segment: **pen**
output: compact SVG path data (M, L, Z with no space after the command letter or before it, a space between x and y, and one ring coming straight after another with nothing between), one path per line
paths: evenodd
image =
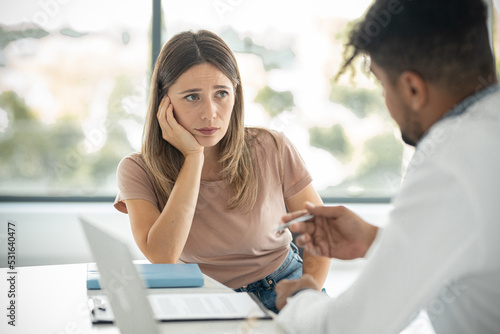
M300 216L286 223L279 226L276 230L276 232L284 231L287 228L293 224L301 222L304 222L314 217L314 215L310 214L307 214Z

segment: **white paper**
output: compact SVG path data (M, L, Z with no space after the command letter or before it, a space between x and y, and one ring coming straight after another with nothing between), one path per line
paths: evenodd
M269 317L269 314L263 311L255 301L246 293L225 293L189 294L159 294L147 295L156 319L165 321L174 320L192 320L215 319L242 319L255 317L258 318L264 318Z

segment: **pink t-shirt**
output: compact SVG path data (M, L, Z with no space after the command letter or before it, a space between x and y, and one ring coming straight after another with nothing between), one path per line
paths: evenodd
M259 187L257 201L249 214L239 210L233 211L226 210L230 192L226 181L201 181L200 191L191 229L183 251L179 260L188 263L198 263L202 271L209 276L234 289L238 288L263 278L277 270L286 257L292 237L290 232L276 234L275 229L281 224L281 218L286 212L284 200L293 197L313 181L301 157L293 145L282 133L272 132L281 148L282 161L281 165L277 147L269 132L259 129L254 129L257 135L252 148L253 159L258 163L259 177ZM127 213L125 199L141 199L149 201L162 210L166 203L160 203L153 183L141 154L135 153L126 157L120 162L117 172L119 191L114 206L122 212Z

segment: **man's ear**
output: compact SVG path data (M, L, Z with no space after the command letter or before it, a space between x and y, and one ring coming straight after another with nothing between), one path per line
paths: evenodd
M400 92L407 105L411 107L411 109L417 112L423 109L426 105L428 101L429 95L428 87L426 82L420 75L415 72L411 71L404 71L400 76L398 80L398 84Z

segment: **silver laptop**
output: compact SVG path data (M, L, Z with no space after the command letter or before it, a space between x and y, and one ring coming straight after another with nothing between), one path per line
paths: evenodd
M80 218L83 229L85 233L94 259L100 273L100 282L113 311L115 324L119 327L121 334L151 333L155 334L159 333L158 324L154 319L152 311L144 290L143 283L135 266L134 266L132 257L128 248L124 243L114 238L100 229Z
M104 300L103 304L92 306L93 322L110 322L115 321L122 334L133 333L158 333L158 324L155 320L165 321L220 320L255 318L272 320L273 316L253 294L241 293L200 293L152 294L146 296L144 284L134 264L130 251L125 244L84 219L80 218L81 224L85 233L100 274L100 282L106 296L98 296L98 300ZM96 300L92 297L88 300Z

